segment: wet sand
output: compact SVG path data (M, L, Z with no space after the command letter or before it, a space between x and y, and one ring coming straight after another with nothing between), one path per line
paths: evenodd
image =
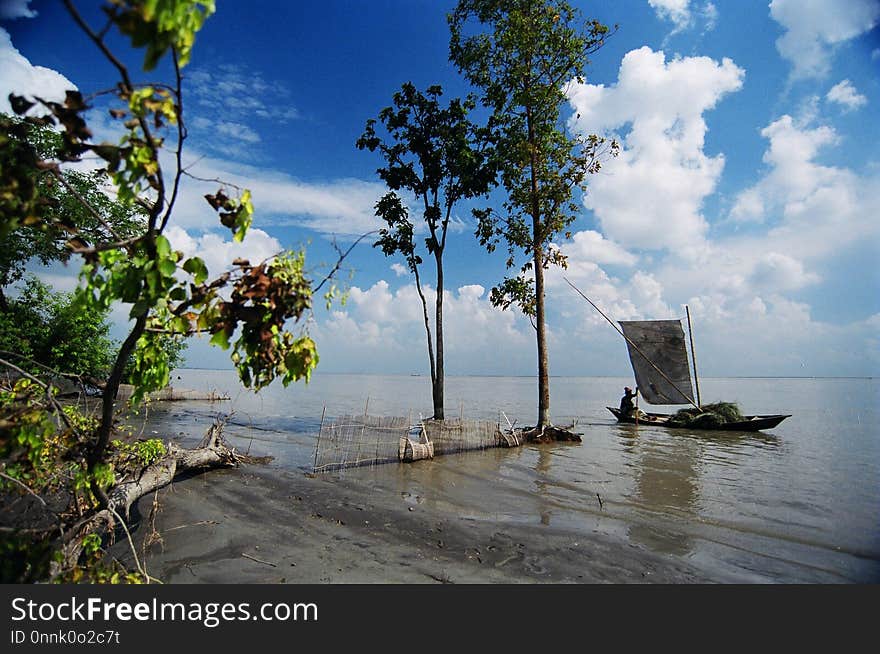
M153 522L163 541L147 547L145 559L148 572L166 583L195 584L230 583L390 583L399 584L444 583L703 583L732 581L694 567L683 559L657 554L605 534L584 534L549 525L500 522L463 516L454 511L410 501L377 474L368 478L309 474L269 465L206 472L178 480L158 492L159 510ZM150 531L149 518L154 496L142 497L132 517L136 527L132 535L140 554ZM132 558L126 542L116 544L114 553L129 564Z

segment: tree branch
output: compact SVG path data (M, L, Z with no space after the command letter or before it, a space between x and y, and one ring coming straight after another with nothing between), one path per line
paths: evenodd
M378 233L378 230L373 230L358 237L356 241L339 257L335 265L328 275L313 289L313 294L317 293L323 286L327 282L331 279L340 268L343 261L362 240L374 234ZM339 252L338 247L337 250Z

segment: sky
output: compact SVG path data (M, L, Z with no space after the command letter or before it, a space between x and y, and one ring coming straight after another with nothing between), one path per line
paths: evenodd
M573 3L583 14L619 28L589 62L585 81L566 84L565 126L573 133L612 136L621 142L620 154L589 179L570 240L557 243L568 257L569 268L547 273L550 375L630 375L623 338L564 282L567 277L614 320L683 318L689 306L700 376L880 376L880 0L607 0ZM372 207L386 190L376 174L380 155L355 149L356 139L404 82L442 85L445 99L473 92L448 60L447 15L456 4L451 0L336 0L284 2L217 0L217 11L198 35L190 64L184 69L185 115L189 131L185 161L193 175L244 185L253 191L256 218L245 242L236 245L201 197L217 186L188 179L167 236L185 255L199 254L216 275L237 255L257 261L288 248L305 247L311 272L319 280L356 237L381 226ZM428 373L421 305L402 260L385 257L365 239L346 258L342 279L349 286L347 303L317 308L307 329L318 344L322 372ZM527 317L491 307L488 291L504 276L504 252L488 253L475 241L470 206L458 207L446 255L445 337L447 375L533 375L536 368L535 334ZM55 1L0 0L0 110L7 111L9 91L56 97L73 86L87 95L114 85L113 70ZM229 368L227 354L197 340L188 350L189 366ZM29 265L33 272L64 291L76 286L77 267ZM115 141L119 135L98 95L89 119L97 138ZM119 37L108 41L135 71L139 61ZM127 310L114 309L114 334L121 339ZM83 13L98 24L97 2L78 2ZM165 66L139 80L170 79ZM434 273L429 266L421 276L430 283Z

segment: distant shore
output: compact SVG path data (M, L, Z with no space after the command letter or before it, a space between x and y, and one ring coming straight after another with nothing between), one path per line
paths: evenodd
M402 583L704 583L733 581L715 577L680 560L652 553L606 535L585 535L539 524L497 523L424 508L387 486L347 477L313 476L263 465L238 469L211 471L178 481L158 493L160 508L152 523L162 540L148 547L145 562L149 573L166 583ZM145 538L149 538L153 496L145 496L138 503L139 520L133 535L140 556ZM133 563L127 542L120 542L115 545L115 554L128 563Z

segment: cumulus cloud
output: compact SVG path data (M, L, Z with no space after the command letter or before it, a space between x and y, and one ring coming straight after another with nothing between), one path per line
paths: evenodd
M793 302L786 297L790 292L821 284L820 265L833 259L860 243L878 243L880 228L875 218L880 207L880 178L859 175L849 169L819 164L816 160L822 149L838 143L838 134L828 126L808 127L785 115L768 125L761 133L769 142L764 158L769 170L757 183L740 194L731 213L731 220L763 222L764 228L730 235L710 243L703 261L697 266L682 261L668 260L654 272L666 292L676 297L688 297L706 315L717 321L735 320L748 323L773 313L773 307L784 307L786 316L809 322L809 304ZM819 337L832 331L823 332L814 324L808 328Z
M830 102L838 104L846 111L850 111L858 109L866 105L868 101L866 97L858 92L854 85L847 78L831 88L825 98Z
M880 4L875 0L773 0L770 4L770 15L787 31L775 42L781 55L793 65L792 76L796 79L826 76L830 71L832 55L837 46L872 29L880 19Z
M208 269L211 279L230 269L233 260L240 257L249 260L252 264L256 264L280 252L284 249L278 240L260 229L251 228L242 242L236 242L231 239L231 235L222 235L212 232L197 234L191 234L179 226L171 226L166 230L165 234L174 249L182 251L185 258L196 256L202 258Z
M757 289L769 288L779 291L795 290L819 280L818 275L805 271L803 263L788 255L776 252L768 252L759 258L752 269L750 278L751 286Z
M311 329L329 369L356 370L376 370L378 361L382 361L380 368L406 372L427 369L426 339L422 306L414 284L407 284L394 290L386 280L380 280L368 288L351 287L346 307L335 309ZM514 311L501 311L491 306L485 287L476 284L463 286L444 293L444 326L446 367L449 374L463 374L485 372L505 373L523 369L534 361L534 335L527 320ZM424 287L424 292L431 312L436 295L432 287Z
M814 161L822 147L838 143L838 136L834 129L828 126L821 126L814 128L800 127L790 115L784 115L763 129L760 134L769 140L769 147L763 156L763 161L770 166L770 172L756 185L742 192L737 198L730 215L731 219L740 222L765 222L769 216L779 216L779 208L784 216L802 212L807 203L818 200L830 187L841 191L840 199L845 201L854 182L851 172L841 169L823 166Z
M648 0L649 4L661 18L672 21L678 29L684 29L690 22L691 18L691 14L689 6L689 0Z
M31 96L35 95L47 100L65 100L65 91L76 89L76 85L56 71L42 66L35 66L13 46L9 33L0 29L0 77L0 112L12 113L8 98L9 93Z
M613 134L629 125L629 131L623 138L620 156L606 163L602 173L591 178L584 204L598 216L604 234L625 248L663 249L668 248L695 252L702 246L708 225L701 212L702 201L715 189L724 165L724 155L708 156L703 152L704 138L708 128L703 117L726 94L741 89L745 72L728 59L718 62L706 57L677 58L667 62L664 53L643 47L627 53L621 64L617 83L613 86L578 84L570 86L569 100L576 112L569 125L576 132Z
M574 234L571 243L565 245L563 249L565 254L575 261L589 261L601 264L632 266L636 263L637 257L612 241L607 239L601 234L593 230L585 230Z

